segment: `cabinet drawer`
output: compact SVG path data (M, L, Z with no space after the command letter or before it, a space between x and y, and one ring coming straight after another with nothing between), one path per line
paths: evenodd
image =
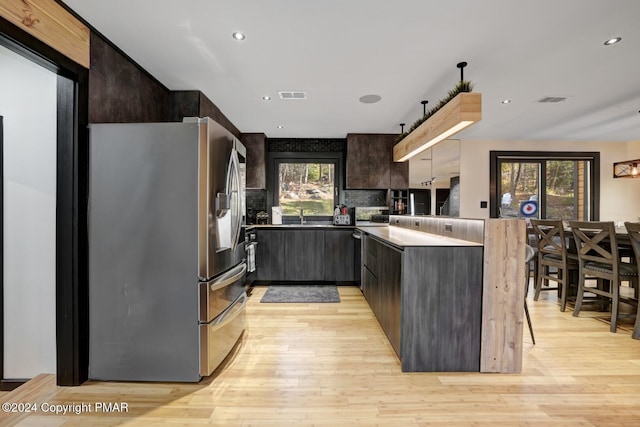
M372 238L368 236L365 236L364 247L363 263L370 271L373 274L377 277L378 273L378 255L380 244Z

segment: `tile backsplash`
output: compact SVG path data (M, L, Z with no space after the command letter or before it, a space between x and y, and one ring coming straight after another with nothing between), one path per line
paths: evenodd
M264 211L270 214L270 212L267 212L267 194L266 190L260 189L247 189L246 192L247 224L256 224L256 214L261 211Z
M386 190L343 190L344 198L344 204L350 207L377 207L386 206ZM256 224L256 214L262 210L270 214L267 210L267 194L266 190L260 189L246 189L247 224Z
M369 207L367 206L376 207L387 206L386 200L387 194L387 190L343 190L344 198L344 204L350 207Z

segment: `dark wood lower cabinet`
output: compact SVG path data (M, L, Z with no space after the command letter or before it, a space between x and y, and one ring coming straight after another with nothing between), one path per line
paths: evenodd
M365 237L365 248L364 269L365 273L364 284L364 295L397 354L400 358L401 316L401 307L400 303L401 281L402 251L384 244L370 237Z
M376 276L371 271L366 265L363 269L363 293L366 299L374 314L378 319L380 323L380 294L378 284L378 280Z
M314 230L293 230L289 231L284 231L284 244L285 274L285 280L292 281L321 281L324 277L324 231Z
M479 246L442 246L397 248L365 234L364 281L364 294L371 308L401 360L403 371L453 372L480 371L480 357L482 302L482 270L483 248Z
M324 281L350 281L354 280L354 273L356 266L354 263L354 240L352 236L354 230L350 229L330 229L325 231L324 238L324 262L325 266L324 273ZM361 268L358 264L357 268Z
M256 238L258 244L256 248L256 280L285 280L285 260L283 252L284 242L284 231L280 230L258 230Z
M381 270L379 275L380 299L383 327L393 347L399 356L401 351L400 345L401 341L401 287L402 257L403 251L397 249L386 245L382 245L381 255L379 258Z
M355 263L353 228L342 229L329 227L325 229L319 228L310 229L301 227L288 229L266 228L258 228L256 232L258 245L256 255L257 270L254 280L270 281L320 282L325 281L350 282L355 280L355 270L361 267Z

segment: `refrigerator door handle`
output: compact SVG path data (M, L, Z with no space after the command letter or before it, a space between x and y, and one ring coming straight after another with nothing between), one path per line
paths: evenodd
M246 293L243 293L236 301L223 312L217 318L212 325L215 330L220 329L235 319L240 311L245 308L247 297Z
M223 275L212 283L210 285L210 290L213 291L223 288L237 281L246 273L247 267L246 263L243 263L238 266Z
M231 219L236 222L233 226L232 250L236 250L238 246L238 240L241 230L242 223L241 200L241 184L239 162L235 147L232 151L230 161L230 173L232 168L234 176L237 185L237 189L229 188L226 190L232 194L232 197L236 197L235 204L237 208L236 217Z

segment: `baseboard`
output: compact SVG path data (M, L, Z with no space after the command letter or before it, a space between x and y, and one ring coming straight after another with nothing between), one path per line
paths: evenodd
M4 379L0 380L0 391L11 391L26 383L30 379L17 379L9 380Z

